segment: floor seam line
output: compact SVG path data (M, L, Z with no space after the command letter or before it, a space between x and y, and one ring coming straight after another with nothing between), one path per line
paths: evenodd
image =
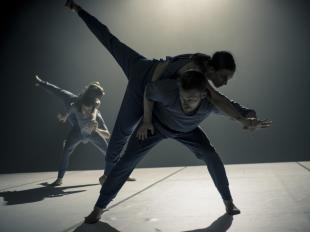
M310 169L299 162L295 162L304 169L308 171L309 173L310 171Z
M106 211L107 211L123 203L128 200L129 200L134 197L147 190L151 188L157 184L164 181L165 180L174 175L182 171L186 168L188 167L181 167L183 168L179 169L176 171L172 173L167 176L164 177L148 186L137 192L129 196L117 203L110 206L111 207L106 208L105 212Z
M185 166L173 172L157 181L153 183L139 191L127 197L119 202L118 202L114 204L109 207L108 207L103 211L107 211L129 200L143 192L151 188L157 184L164 181L165 180L174 175L184 170L188 166ZM76 224L66 229L61 231L62 232L67 232L73 229L74 227L79 225L83 223L83 221L81 221Z

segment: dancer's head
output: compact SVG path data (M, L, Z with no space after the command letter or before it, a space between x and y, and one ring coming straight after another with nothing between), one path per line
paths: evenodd
M104 89L103 88L98 81L97 82L93 82L86 86L86 87L83 93L82 92L83 96L84 96L92 98L99 98L99 99L103 96L105 95Z
M190 111L195 109L199 104L201 100L207 96L207 91L206 87L207 85L207 81L203 73L195 70L189 70L184 73L178 77L178 83L180 99L182 105L184 110L186 111Z
M94 110L95 108L99 108L100 104L100 100L103 95L105 95L105 93L99 82L94 82L92 83L91 83L87 86L86 87L83 93L79 95L78 99L76 104L79 111L86 116L87 115L91 114Z
M205 55L206 54L197 53L192 56L192 60L199 66L203 73L205 73L206 78L210 80L214 85L217 88L227 84L228 80L231 79L236 69L236 66L235 61L231 53L226 51L216 51L212 56L212 57Z

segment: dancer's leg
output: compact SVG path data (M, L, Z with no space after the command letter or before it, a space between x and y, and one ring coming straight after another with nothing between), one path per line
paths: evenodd
M144 141L139 140L136 136L132 136L129 141L127 148L123 155L119 161L114 167L111 172L106 181L102 187L100 193L101 193L96 205L96 206L101 208L105 208L108 203L114 198L124 183L135 167L143 158L151 148L152 148L163 139L166 138L156 130L155 131L154 135L150 136Z
M109 51L116 61L120 66L129 80L133 77L137 79L137 76L143 76L152 65L152 61L148 60L143 56L129 47L123 43L116 37L110 32L106 25L103 24L93 16L81 8L78 12L78 14L97 38L105 47Z
M102 154L106 157L105 155L107 150L108 144L107 140L99 133L101 132L93 132L88 138L89 141L99 149ZM105 164L105 168L104 166L105 173L113 168L113 163L110 163L106 161Z
M61 164L59 168L58 175L58 179L62 179L64 176L69 164L69 160L71 155L77 146L81 141L82 140L80 132L77 128L73 128L70 132L65 142L64 147L63 158Z
M125 145L135 126L141 117L143 110L143 98L144 86L154 67L155 67L156 61L147 60L141 55L117 39L108 29L105 25L100 22L94 17L89 14L84 10L80 9L78 12L79 16L83 19L86 24L98 39L112 55L121 67L129 81L123 101L121 105L113 131L110 139L106 158L107 162L115 163L119 159L120 153Z
M114 167L108 176L101 189L100 194L95 207L98 209L102 209L106 207L113 199L119 191L130 175L133 170L136 166L143 158L152 147L153 147L163 139L166 137L162 135L156 129L154 134L143 141L139 140L133 135L130 139L127 148L124 154L119 161ZM90 223L94 223L99 220L101 214L94 212L85 219L85 222Z
M229 184L223 163L214 148L211 144L205 133L203 132L201 128L197 128L190 132L181 135L175 138L175 139L183 144L191 150L195 154L197 158L203 160L206 164L212 179L216 187L224 200L232 200L231 194L229 188Z
M139 121L142 116L143 110L143 96L138 94L134 91L128 86L125 93L114 127L111 136L107 150L106 161L109 163L115 163L119 160L121 152L129 137L132 133L136 125Z
M224 202L226 208L226 212L230 215L240 214L240 210L234 205L231 195L229 187L229 183L227 177L223 163L217 153L213 147L210 143L209 140L201 128L199 127L189 133L185 133L174 138L189 148L198 158L206 162L211 177Z

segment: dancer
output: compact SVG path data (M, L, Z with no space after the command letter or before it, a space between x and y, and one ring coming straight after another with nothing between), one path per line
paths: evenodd
M78 96L66 90L64 90L54 85L42 80L37 76L35 76L35 86L40 87L57 96L63 101L67 112L64 114L58 114L57 117L59 121L64 123L68 120L72 127L63 145L63 158L58 171L58 178L50 185L54 186L58 186L62 184L64 175L69 164L69 160L71 155L80 142L85 143L90 142L96 146L105 155L108 143L107 140L110 136L110 134L99 110L100 103L100 99L105 93L99 82L90 83L86 88L83 93ZM106 174L112 168L113 164L106 162L104 174L99 178L99 182L102 184L106 178Z
M168 115L169 108L165 109L168 118L158 119L158 125L172 133L160 132L158 128L153 129L156 133L148 138L143 131L147 131L153 127L144 124L136 128L136 133L139 129L138 138L132 135L124 154L111 171L102 188L100 196L92 213L84 221L90 223L98 221L103 209L115 196L136 165L141 160L148 150L165 137L176 138L175 134L182 134L179 138L185 144L192 139L201 146L197 148L191 148L198 157L206 161L211 175L224 200L227 212L232 215L240 212L234 205L229 190L225 171L223 165L214 149L210 144L207 138L198 126L211 110L215 107L231 117L241 122L245 128L268 127L271 122L258 120L255 116L255 111L247 109L231 101L212 88L208 81L212 82L216 88L225 85L235 72L235 64L232 55L228 52L216 52L212 57L202 54L193 54L169 57L165 60L148 60L118 40L106 27L71 0L67 0L66 6L76 12L84 21L89 28L113 56L124 72L128 80L126 92L111 137L107 152L114 163L120 158L119 154L128 138L143 115L143 102L147 102L146 97L153 101L162 102L155 97L160 95L154 86L155 99L147 96L145 85L152 83L163 83L171 81L176 82L161 89L165 94L174 89L174 95L179 94L180 103L178 115ZM181 124L183 119L178 118L181 112L188 117L187 125L192 124L193 128L185 127L179 131L169 127L165 120L174 121L176 125ZM208 99L201 109L200 105L204 98ZM145 107L144 110L149 110L149 116L153 112L150 107ZM181 83L182 88L178 88L176 92L174 87L181 85L175 83ZM197 80L201 84L199 88L194 84ZM142 144L138 139L145 139ZM187 81L189 86L183 85ZM254 117L248 118L251 113ZM199 137L202 144L197 141ZM180 75L184 78L178 79ZM198 120L196 114L200 116Z

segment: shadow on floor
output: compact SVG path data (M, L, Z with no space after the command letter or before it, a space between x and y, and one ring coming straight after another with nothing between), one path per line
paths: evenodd
M209 226L205 228L199 229L197 229L186 231L183 232L226 232L230 228L232 224L233 218L232 216L228 215L226 213L220 217L216 220Z
M98 185L99 184L78 185L74 186L56 187L49 186L47 183L40 183L42 187L17 191L10 191L0 192L0 197L3 197L3 200L7 203L4 205L12 205L28 203L36 202L41 201L46 198L60 197L66 195L78 193L86 191L87 190L65 191L64 190L80 188L85 187Z
M224 214L216 220L209 226L205 228L186 231L183 232L226 232L231 227L233 219L233 217L226 214ZM73 232L97 232L101 231L108 232L121 232L107 223L105 223L101 221L100 221L95 224L87 224L83 223L78 226ZM76 225L64 231L63 232L71 231ZM160 232L163 230L156 228L155 231Z
M95 224L86 224L84 223L77 227L73 232L97 232L101 231L108 232L121 232L118 230L106 223L100 221Z

